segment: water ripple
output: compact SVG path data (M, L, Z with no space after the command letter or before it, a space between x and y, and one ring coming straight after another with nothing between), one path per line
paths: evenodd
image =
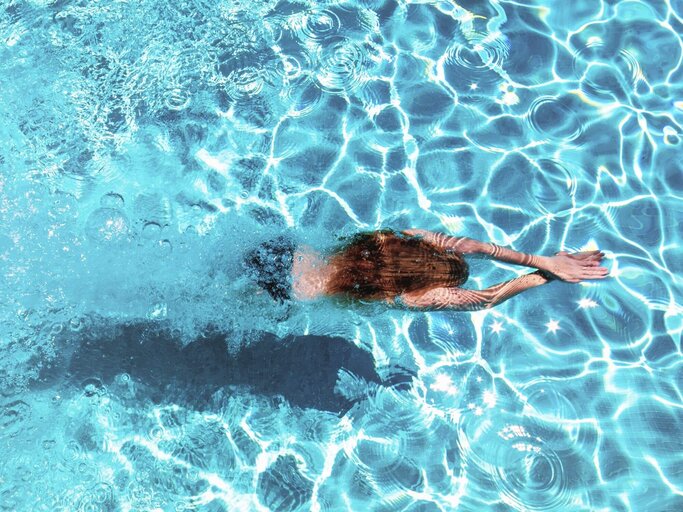
M529 123L534 131L547 138L567 142L571 142L577 139L582 135L584 128L578 113L572 106L571 98L567 97L559 97L544 96L538 98L531 104L527 118Z
M574 52L573 67L575 75L581 78L581 88L591 97L598 100L609 100L623 97L633 91L640 81L644 80L643 71L637 58L630 50L622 48L616 49L606 44L600 38L594 37L589 39L585 46Z
M519 510L524 510L528 509L541 511L558 510L565 510L569 505L571 498L568 488L567 480L561 460L553 450L547 447L538 439L530 442L525 431L517 437L508 439L508 445L500 447L499 459L502 463L496 468L495 480L502 490L503 499ZM520 428L511 425L510 429Z
M331 10L322 9L320 10L314 10L303 13L299 16L294 17L290 22L292 28L299 38L303 41L308 41L321 42L335 35L339 32L341 24L339 17Z
M577 419L578 415L574 406L568 398L558 391L551 381L540 380L531 384L524 389L527 396L527 406L535 412L542 415L555 418L569 420Z
M0 8L0 509L29 510L39 488L45 509L622 510L626 501L635 511L655 497L660 510L679 510L681 2L5 1ZM416 227L469 236L548 255L562 248L607 250L611 279L573 287L558 282L478 314L389 310L382 306L291 308L295 319L263 321L270 313L268 298L251 293L241 276L240 253L278 216L321 250L339 234L384 227ZM375 372L382 383L340 381L335 389L351 408L345 411L301 410L282 398L265 398L212 363L224 340L232 357L260 337L251 331L340 334L370 357L363 373ZM472 287L483 287L510 278L512 268L473 259ZM107 346L106 321L132 344ZM110 355L102 369L81 366L101 351ZM139 333L134 318L160 330L160 337ZM155 350L169 336L185 345ZM273 389L288 396L293 387L273 381Z
M509 45L503 37L494 37L490 34L473 32L467 34L466 42L456 42L446 49L443 59L446 76L452 84L460 89L481 88L502 82L501 69L508 56L510 50Z
M320 53L320 67L317 74L317 79L322 90L332 93L351 92L367 80L365 72L368 63L366 53L359 42L343 37L336 37L326 42Z
M417 491L423 486L423 478L414 461L409 458L408 454L416 455L422 451L428 449L430 440L429 429L431 422L406 394L391 390L379 390L367 405L371 406L358 419L362 434L355 447L346 454L361 470L367 479L379 489L387 490L406 489Z
M538 210L545 213L553 214L570 209L577 189L577 180L564 164L555 160L549 159L543 159L537 162L539 169L533 174L529 198Z
M488 485L488 477L493 480L495 490L503 501L517 510L558 511L566 510L573 498L568 475L563 461L554 445L554 437L550 432L527 421L523 423L515 422L488 421L484 417L477 419L471 418L461 424L458 439L472 479L480 485Z
M91 512L103 510L110 510L115 506L116 502L114 495L114 491L111 485L105 482L101 482L84 491L79 500L76 510L79 512Z
M323 93L312 76L313 63L311 53L298 48L292 48L278 55L279 59L272 68L273 82L281 85L279 96L283 104L288 107L288 114L294 117L303 116L313 111L322 98Z
M266 76L266 69L254 66L246 66L241 68L235 69L229 72L225 79L225 90L228 96L235 101L242 100L260 94L264 87Z

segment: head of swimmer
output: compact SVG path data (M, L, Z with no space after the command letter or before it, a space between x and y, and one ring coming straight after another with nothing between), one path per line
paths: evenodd
M370 233L359 233L353 237L330 257L331 277L327 293L343 295L353 299L391 300L403 293L419 291L427 291L436 287L461 285L467 278L468 267L460 254L439 251L420 238L403 236L392 231L379 231Z

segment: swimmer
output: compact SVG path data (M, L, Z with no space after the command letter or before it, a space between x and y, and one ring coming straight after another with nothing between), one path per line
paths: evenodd
M359 301L381 301L390 306L424 310L436 310L445 309L471 311L491 308L528 289L556 280L575 283L591 279L604 279L609 271L600 265L604 253L597 250L573 253L563 251L551 256L525 254L493 244L464 237L455 237L418 229L410 229L399 233L388 230L357 234L346 243L326 256L306 246L297 246L285 236L262 244L245 258L247 273L276 300L283 302L287 300L309 301L325 297L336 297ZM535 268L535 271L482 290L475 290L461 287L468 279L469 269L464 257L477 255L517 265Z

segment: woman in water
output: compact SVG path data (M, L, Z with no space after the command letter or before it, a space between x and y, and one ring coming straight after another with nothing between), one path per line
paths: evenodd
M412 229L398 233L391 231L380 231L355 235L350 241L329 255L325 256L304 246L298 246L284 237L264 243L248 255L245 261L249 275L276 300L312 300L327 296L362 301L382 301L390 305L426 310L447 309L470 311L490 308L527 289L535 287L556 279L573 283L589 279L601 279L607 276L607 269L599 265L604 254L597 250L570 254L564 251L549 257L526 254L477 240ZM464 255L480 255L509 263L535 268L533 272L482 290L461 288L468 278L468 267Z

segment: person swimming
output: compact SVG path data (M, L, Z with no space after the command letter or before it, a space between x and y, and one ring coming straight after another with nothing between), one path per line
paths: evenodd
M389 305L425 310L448 309L470 311L491 308L526 290L558 279L566 282L577 283L587 279L601 279L607 276L608 270L600 265L604 254L598 250L574 253L560 252L551 257L526 254L493 244L464 237L455 237L418 229L412 229L399 232L388 230L360 233L327 255L306 246L298 246L287 237L279 237L262 244L247 255L245 265L248 275L275 299L281 302L289 300L309 301L325 297L337 297L360 301L382 301ZM461 288L469 276L469 268L463 256L467 255L480 255L508 263L535 268L535 271L482 290Z

